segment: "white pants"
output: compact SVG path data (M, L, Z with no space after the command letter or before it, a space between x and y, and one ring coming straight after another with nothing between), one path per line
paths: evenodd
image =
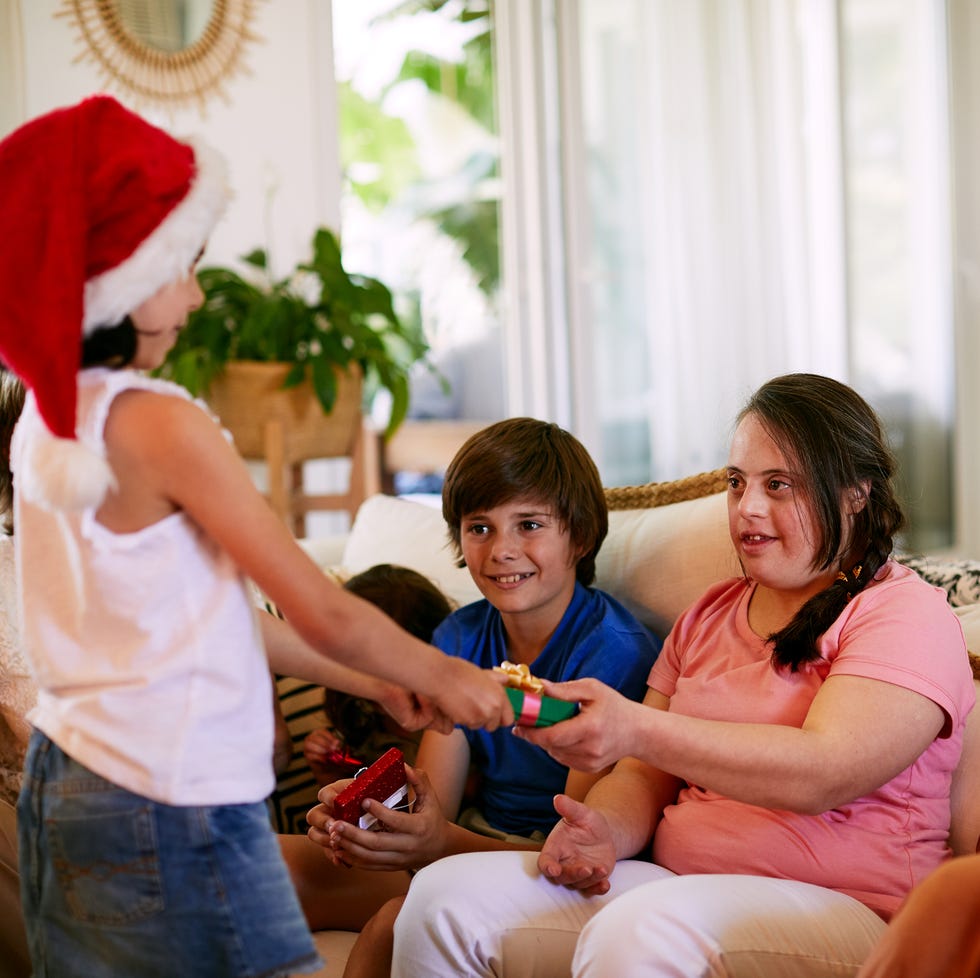
M588 898L544 880L536 870L537 852L468 853L439 860L416 875L396 923L392 978L487 976L498 978L631 978L835 978L854 975L886 925L875 913L850 897L813 885L764 877L709 875L677 876L651 863L629 860L617 863L608 895Z

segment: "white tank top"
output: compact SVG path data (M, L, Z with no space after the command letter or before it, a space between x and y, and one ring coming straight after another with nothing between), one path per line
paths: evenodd
M254 802L265 798L275 786L272 765L273 720L271 679L246 581L229 558L181 511L135 533L114 534L96 521L93 509L78 513L50 512L15 491L15 521L23 639L39 688L38 703L29 719L71 756L105 778L145 797L180 806ZM130 371L98 369L79 374L78 435L88 446L104 454L104 427L112 400L119 392L136 386L188 398L183 388ZM44 425L29 394L11 446L15 478L27 446Z

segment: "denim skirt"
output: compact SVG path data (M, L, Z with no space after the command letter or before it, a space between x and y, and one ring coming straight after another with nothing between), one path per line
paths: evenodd
M18 810L21 892L34 978L204 978L280 976L314 970L321 965L263 803L194 807L164 805L119 788L73 760L36 729L30 740Z

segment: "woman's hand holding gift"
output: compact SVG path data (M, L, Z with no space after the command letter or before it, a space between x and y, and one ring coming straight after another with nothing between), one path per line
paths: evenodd
M637 730L631 721L634 716L639 720L644 718L643 706L628 699L598 680L588 678L562 683L544 682L545 694L556 699L579 702L580 710L576 716L547 727L515 727L514 734L545 749L556 761L574 770L592 772L604 770L622 757L632 754Z

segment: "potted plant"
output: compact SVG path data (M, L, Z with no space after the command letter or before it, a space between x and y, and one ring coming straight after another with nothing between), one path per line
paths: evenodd
M236 364L275 364L270 376L282 376L281 387L289 389L309 384L324 415L333 412L346 380L361 378L371 393L382 387L391 393L391 412L385 435L395 431L406 415L409 403L408 373L415 362L427 362L428 347L420 328L407 325L395 313L390 289L372 277L349 274L343 267L338 238L327 228L319 228L313 236L311 261L299 264L288 277L274 281L269 274L266 252L260 248L242 258L256 273L254 282L226 267L206 267L197 272L206 300L192 315L159 373L185 386L192 394L212 400L216 383Z
M314 233L311 261L299 264L288 277L275 281L269 274L266 254L261 248L242 258L255 272L254 281L224 267L206 267L197 272L206 300L190 317L159 373L205 398L231 434L242 457L265 460L268 473L268 495L273 508L301 534L306 513L314 509L346 509L352 517L368 492L371 449L366 445L362 413L363 391L384 388L391 393L391 411L384 437L396 431L409 407L409 371L414 363L427 361L428 346L419 327L408 326L395 314L390 289L375 279L345 272L337 237L324 227ZM351 458L350 487L346 493L307 495L303 492L303 461L340 457Z

